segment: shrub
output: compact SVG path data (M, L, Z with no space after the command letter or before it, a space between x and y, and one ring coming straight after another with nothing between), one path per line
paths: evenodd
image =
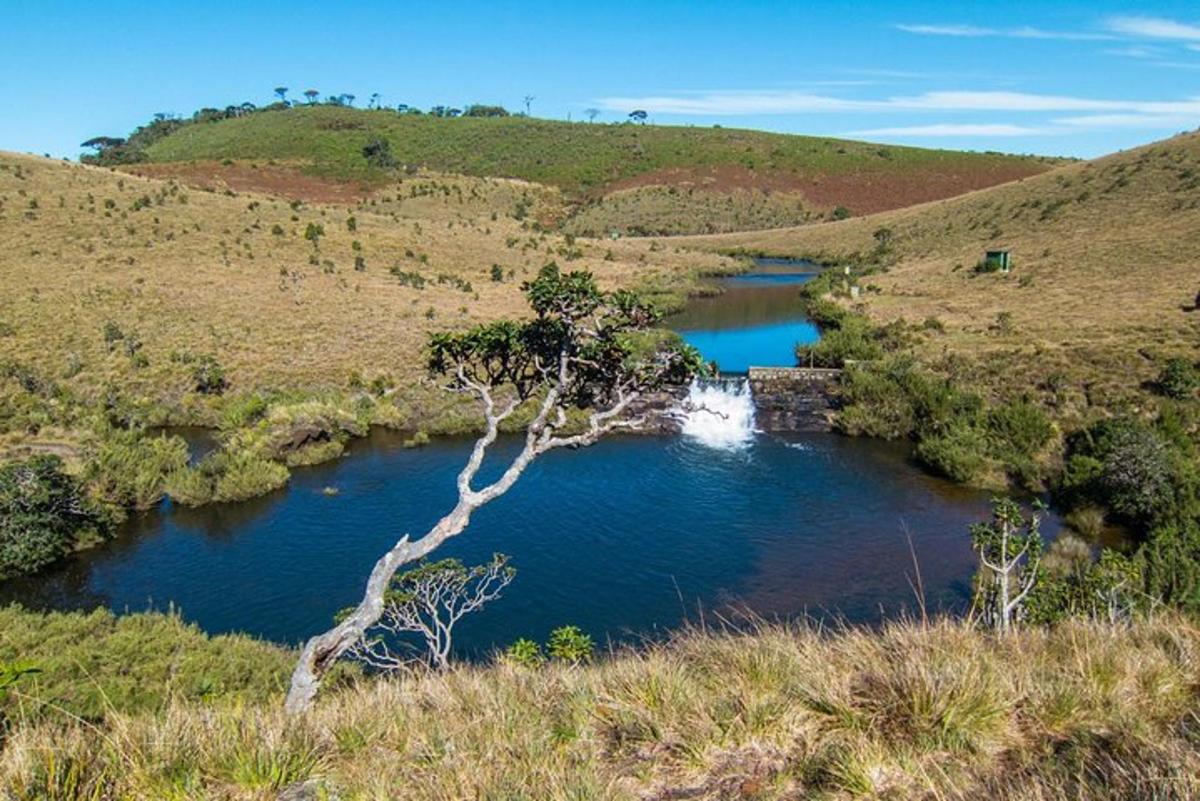
M363 147L362 153L368 164L379 169L391 169L396 167L398 163L391 151L390 142L382 137L377 135L371 137Z
M956 482L968 483L977 477L986 463L985 458L987 442L985 434L977 428L968 424L961 424L953 427L942 434L920 440L917 449L917 456L923 463Z
M228 385L224 368L219 363L213 355L203 355L198 360L193 370L193 380L195 389L199 394L218 395L223 393Z
M1010 473L1018 477L1027 485L1033 485L1040 477L1041 471L1037 463L1037 458L1053 436L1053 427L1049 419L1041 409L1028 401L1020 401L992 407L987 414L988 448L990 454L1004 464Z
M1137 560L1143 571L1146 592L1168 604L1179 607L1193 614L1200 613L1200 523L1192 520L1168 525L1153 531L1145 544L1140 547L1137 553Z
M852 214L848 208L839 205L834 208L831 213L831 218L834 220L841 220L848 219Z
M174 500L185 505L194 506L210 502L224 502L244 500L262 495L284 486L290 477L287 467L248 450L234 450L222 449L210 454L197 465L172 474L167 491Z
M78 482L63 471L63 463L57 456L41 455L0 466L0 579L37 571L72 551L81 541L108 533L107 522L88 500Z
M163 497L168 476L186 467L189 456L187 444L182 438L148 435L138 429L109 428L102 432L98 440L91 448L84 474L93 493L104 502L127 508L144 509L151 507Z
M551 632L547 647L548 652L551 658L561 661L577 664L590 661L594 654L594 643L591 637L575 625L567 625L555 629Z
M1167 397L1177 400L1186 400L1194 397L1197 389L1200 385L1200 376L1194 364L1183 358L1172 358L1164 366L1158 377L1156 384L1158 391Z
M493 264L490 271L490 277L493 282L501 282L503 279L503 268L498 264Z
M1058 490L1069 505L1091 503L1105 506L1127 521L1150 529L1156 526L1196 515L1198 480L1193 461L1179 443L1165 435L1159 428L1139 419L1116 418L1102 421L1072 436L1067 442L1067 460Z
M323 225L311 222L307 224L304 235L305 239L313 243L314 247L318 244L320 238L325 234Z
M504 652L503 660L517 666L527 668L535 668L545 663L546 659L541 647L537 642L527 638L521 638L511 644Z

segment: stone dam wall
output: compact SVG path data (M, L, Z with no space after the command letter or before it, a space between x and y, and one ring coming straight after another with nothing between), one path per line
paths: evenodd
M842 371L838 369L815 368L750 367L748 373L756 414L757 427L763 431L792 432L831 431L833 418L837 408L836 391Z

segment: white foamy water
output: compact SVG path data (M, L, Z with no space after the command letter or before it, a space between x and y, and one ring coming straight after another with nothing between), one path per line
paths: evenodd
M692 382L689 393L681 411L682 434L706 446L721 449L738 449L748 446L753 438L755 430L754 406L749 381L743 378L722 377L715 379L697 379Z

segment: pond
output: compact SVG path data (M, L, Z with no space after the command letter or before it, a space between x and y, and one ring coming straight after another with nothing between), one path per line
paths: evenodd
M988 496L926 475L911 464L907 446L824 434L780 436L752 432L741 447L712 447L696 437L637 436L615 437L584 450L551 452L533 465L508 494L477 512L468 530L437 553L477 564L499 551L510 555L518 576L500 600L459 625L460 654L478 654L523 636L543 639L551 628L570 622L582 626L601 642L645 636L730 609L748 609L766 616L834 615L853 621L873 621L914 607L914 557L930 608L962 608L974 563L966 527L988 513ZM168 505L132 518L114 540L36 576L0 583L0 603L14 600L35 608L175 609L210 632L243 631L291 644L326 628L335 612L357 601L374 560L402 534L421 535L454 501L454 480L471 445L466 439L438 440L423 448L404 448L401 434L378 431L352 444L344 459L295 472L287 488L254 501L189 509ZM742 278L730 281L730 294L747 298L748 325L740 316L721 329L715 312L692 312L689 320L706 320L686 336L704 347L693 331L755 330L760 324L802 324L793 280ZM501 439L483 472L493 476L519 445L514 439ZM745 340L722 339L727 359L751 357ZM768 313L763 285L793 300Z

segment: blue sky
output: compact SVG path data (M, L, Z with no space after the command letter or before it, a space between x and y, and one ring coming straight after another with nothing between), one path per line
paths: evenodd
M1200 127L1200 7L1197 3L1005 2L680 2L372 2L68 2L3 0L0 48L0 148L75 157L81 141L95 135L122 135L157 112L188 114L199 107L270 102L275 85L357 95L359 106L374 91L389 105L499 103L516 110L528 93L535 116L580 119L586 108L602 109L601 122L621 119L631 108L645 108L658 123L737 126L939 147L1093 156Z

